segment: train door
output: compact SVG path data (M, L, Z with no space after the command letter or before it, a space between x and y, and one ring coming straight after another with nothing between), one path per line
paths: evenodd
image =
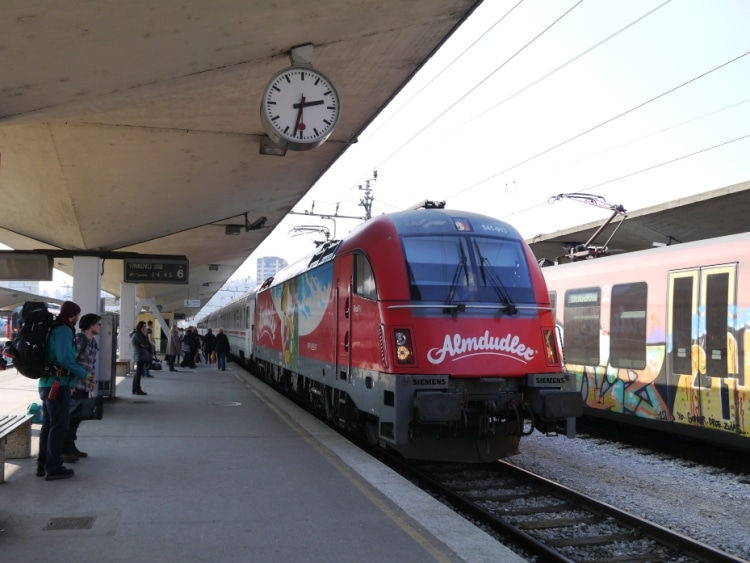
M348 253L337 258L336 283L337 313L336 334L336 359L337 367L336 380L349 381L351 370L351 322L353 263L353 255Z
M350 365L355 368L355 376L362 377L365 373L380 369L382 365L381 347L378 342L381 337L380 326L380 315L377 300L377 291L372 267L367 257L361 253L356 253L354 257L350 323ZM350 384L353 376L350 374Z
M729 322L736 309L736 264L669 272L668 331L671 340L667 353L667 370L675 421L679 423L725 429L735 428L739 409L735 401L739 371L737 345L733 324Z

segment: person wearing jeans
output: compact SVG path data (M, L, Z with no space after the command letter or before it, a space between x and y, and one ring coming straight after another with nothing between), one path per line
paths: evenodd
M139 321L134 329L130 334L133 352L133 358L136 362L136 372L133 379L132 390L132 395L148 395L141 387L141 380L145 373L147 363L150 362L151 352L151 347L146 334L146 321Z
M217 360L217 366L218 370L225 371L226 365L226 358L230 351L230 347L228 339L224 333L223 328L219 328L214 343L214 351L216 352Z

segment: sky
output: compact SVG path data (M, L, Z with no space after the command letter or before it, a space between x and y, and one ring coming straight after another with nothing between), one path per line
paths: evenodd
M621 205L631 211L750 180L750 0L486 0L312 189L293 210L332 214L363 217L361 184L372 178L373 216L409 208L426 199L447 201L447 208L484 213L510 222L526 238L610 217L610 211L567 199L553 201L556 194L579 193L602 196L608 203ZM292 214L282 221L231 278L255 277L257 257L280 256L291 262L310 253L321 234L292 235L295 225L325 225L337 239L345 236L360 220L326 220Z

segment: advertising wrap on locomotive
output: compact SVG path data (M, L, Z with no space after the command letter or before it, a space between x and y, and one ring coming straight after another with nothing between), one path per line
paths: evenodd
M367 437L372 444L395 450L407 458L472 462L488 462L517 453L521 437L535 430L550 434L573 434L574 419L582 413L582 400L572 377L564 372L549 295L541 270L524 240L510 224L484 215L432 207L383 215L363 223L344 239L323 244L314 254L286 268L254 290L204 319L200 327L223 328L229 337L233 356L269 383L304 400L334 424Z

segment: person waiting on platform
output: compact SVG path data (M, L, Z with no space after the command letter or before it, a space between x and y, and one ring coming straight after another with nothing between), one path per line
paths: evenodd
M94 375L96 371L96 359L98 351L98 345L95 337L101 332L101 316L91 313L82 316L79 322L80 332L76 334L75 339L77 353L76 362L89 374ZM77 430L82 420L79 416L71 414L68 434L64 443L62 458L65 463L75 463L81 458L89 456L86 452L81 451L76 447ZM92 378L85 380L77 379L75 388L71 389L71 398L75 400L88 398L90 393L94 388L96 380Z
M225 371L226 365L226 358L230 351L230 347L228 338L224 333L223 328L219 328L218 333L215 338L214 347L214 351L216 352L217 360L217 366L218 370Z
M186 330L182 342L183 359L180 365L184 368L196 368L195 360L195 356L200 346L197 334L192 326L189 326Z
M169 367L169 371L177 371L174 366L176 360L180 353L181 343L178 329L176 325L172 325L170 329L170 334L167 343L166 352L165 356Z
M211 328L208 328L203 340L203 349L204 359L206 364L211 364L211 355L214 350L215 340L215 336L213 333Z
M84 368L76 364L75 333L75 325L81 310L77 304L71 301L64 301L56 318L57 323L50 332L47 349L47 365L51 366L49 375L40 378L38 386L39 394L43 402L43 420L39 435L39 455L37 461L37 476L44 476L49 481L69 478L74 475L74 471L63 466L62 455L65 440L68 434L70 417L69 412L71 398L70 385L77 379L86 380L89 376Z
M167 354L166 352L167 364L169 367L169 371L180 371L175 369L174 368L174 363L180 355L180 346L183 342L180 342L180 333L177 329L177 325L173 325L169 330L169 338L167 341Z
M146 321L139 321L134 329L130 334L133 354L133 358L136 362L136 372L133 379L132 390L132 395L148 395L141 387L141 379L144 375L146 367L150 361L151 357L151 349L150 344L146 335Z

